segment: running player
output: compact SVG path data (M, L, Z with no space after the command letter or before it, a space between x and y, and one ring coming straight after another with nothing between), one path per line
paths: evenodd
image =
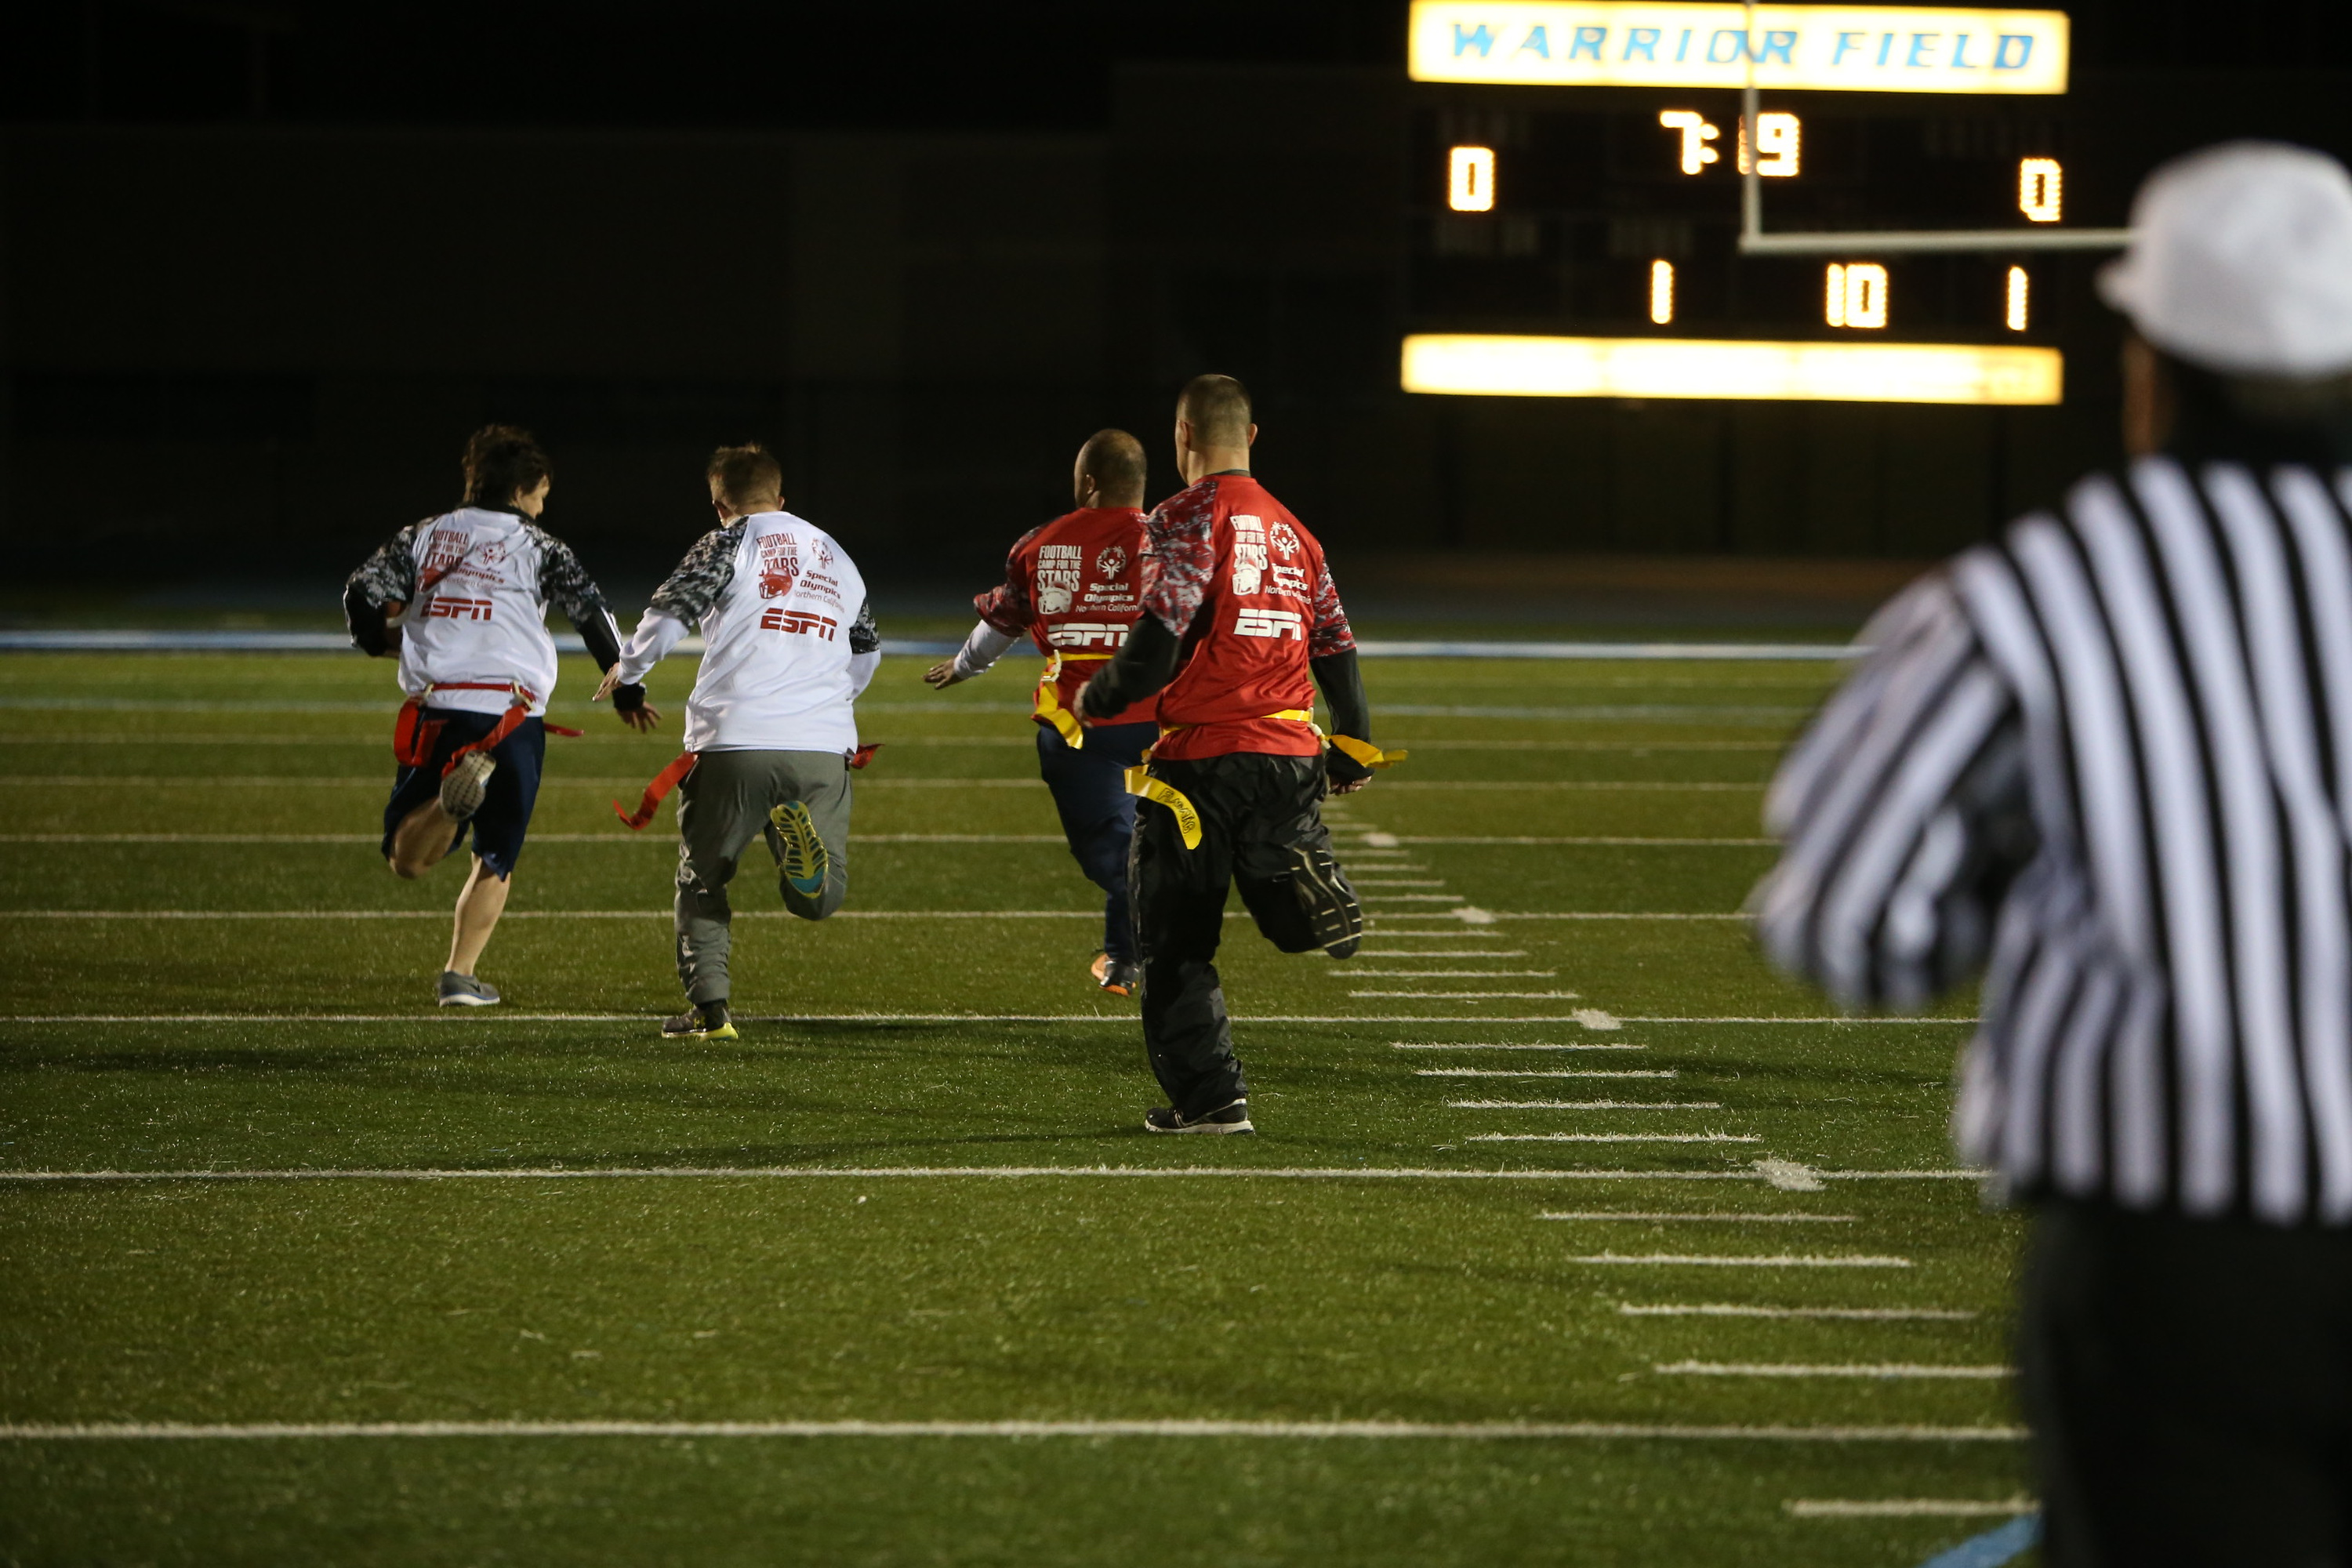
M1369 715L1350 628L1318 542L1248 471L1255 431L1247 391L1233 377L1205 374L1188 384L1177 405L1177 464L1189 488L1160 504L1147 521L1141 614L1118 651L1079 694L1081 718L1112 717L1157 694L1161 737L1131 787L1159 808L1139 816L1132 842L1130 881L1143 971L1142 1023L1151 1066L1171 1103L1147 1113L1151 1132L1248 1133L1254 1130L1214 959L1229 889L1234 883L1261 931L1283 952L1352 955L1362 932L1360 905L1333 856L1318 805L1325 794L1351 794L1403 753L1385 754L1369 742ZM1310 711L1319 684L1336 729L1328 752Z
M662 1025L666 1037L736 1038L729 1009L731 909L726 890L751 840L763 836L777 863L782 901L791 912L810 921L830 917L845 899L852 766L861 765L853 704L879 667L879 642L860 572L830 535L783 509L781 467L761 447L719 447L706 468L709 499L720 525L698 541L660 588L595 696L642 706L644 676L698 623L706 645L688 708L684 753L656 779L627 824L642 829L669 789L677 787L680 847L676 900L677 964L689 1006Z
M1127 866L1136 809L1124 778L1157 737L1156 703L1150 697L1082 728L1071 707L1096 665L1110 658L1139 612L1146 462L1141 444L1125 431L1106 428L1088 439L1076 457L1074 479L1076 510L1022 536L1007 557L1004 582L973 600L981 618L957 655L930 668L923 679L939 689L982 674L1025 632L1049 659L1035 695L1036 742L1042 775L1053 795L1069 847L1084 873L1106 894L1103 949L1093 962L1093 976L1103 991L1131 995L1141 984L1128 899Z
M475 968L507 902L511 877L534 807L545 750L544 711L558 678L557 652L544 618L551 601L567 615L602 669L618 658L618 630L601 593L568 546L538 524L551 482L551 465L528 432L489 425L470 437L464 452L465 500L457 510L404 528L373 553L347 581L343 603L352 644L373 658L397 651L404 703L394 739L400 766L383 819L383 853L397 876L414 879L438 863L473 831L473 867L457 898L451 951L437 986L440 1005L475 1006L498 1004L499 991L478 978ZM618 710L631 727L649 728L658 715L638 705Z

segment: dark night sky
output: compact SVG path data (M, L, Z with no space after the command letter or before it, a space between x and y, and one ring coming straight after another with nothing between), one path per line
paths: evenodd
M1109 68L1124 59L1402 65L1403 0L971 0L961 5L793 4L792 0L681 0L625 5L604 0L437 0L396 5L360 0L86 0L19 10L0 29L0 117L16 121L217 121L260 118L311 123L1085 130L1105 123ZM2079 68L2352 66L2352 6L2342 0L2095 0L2074 6Z

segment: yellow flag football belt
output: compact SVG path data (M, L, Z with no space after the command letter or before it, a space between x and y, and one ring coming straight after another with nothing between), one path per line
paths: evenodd
M1076 717L1058 701L1057 681L1064 662L1104 661L1113 657L1107 653L1072 654L1056 651L1049 658L1035 694L1033 710L1034 717L1050 724L1073 749L1084 749L1084 728Z
M1198 847L1202 838L1199 814L1187 796L1168 784L1149 774L1151 752L1146 751L1142 763L1126 770L1126 786L1128 794L1160 804L1174 812L1181 839L1187 850ZM1370 743L1349 736L1328 735L1313 723L1311 712L1290 709L1262 716L1271 720L1304 722L1318 735L1365 767L1382 771L1406 759L1408 751L1385 752ZM1192 726L1162 725L1161 737Z

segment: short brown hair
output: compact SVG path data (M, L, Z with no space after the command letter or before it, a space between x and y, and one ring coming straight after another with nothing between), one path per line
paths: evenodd
M1080 471L1095 480L1099 498L1108 505L1140 505L1146 483L1147 465L1143 445L1132 435L1118 428L1105 428L1093 435L1083 447L1077 459Z
M493 424L477 430L467 440L462 458L466 504L504 507L510 505L516 493L534 491L542 480L551 479L551 463L530 433L516 426Z
M1179 396L1178 415L1194 426L1196 440L1202 445L1233 446L1245 444L1253 417L1252 401L1246 387L1237 379L1229 375L1209 374L1193 377Z
M771 496L782 500L782 471L779 463L757 442L738 446L718 447L706 468L706 478L715 485L718 497L733 508Z

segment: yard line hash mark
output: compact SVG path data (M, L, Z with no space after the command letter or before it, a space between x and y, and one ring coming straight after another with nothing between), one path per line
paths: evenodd
M1606 1266L1905 1268L1915 1267L1911 1259L1891 1256L1851 1255L1622 1255L1605 1252L1569 1258L1570 1262Z
M1543 1133L1475 1133L1465 1141L1474 1142L1566 1142L1587 1143L1654 1142L1711 1143L1760 1143L1759 1136L1719 1133L1611 1133L1550 1132Z
M1797 1518L1909 1518L1930 1517L1977 1518L2018 1516L2036 1511L2041 1505L2032 1500L2019 1497L2000 1500L1912 1499L1886 1500L1787 1500L1781 1504L1785 1511Z
M1796 1213L1745 1213L1731 1211L1633 1212L1628 1211L1586 1211L1579 1212L1543 1212L1537 1216L1539 1220L1579 1222L1664 1222L1775 1224L1801 1223L1841 1224L1855 1223L1857 1216L1843 1215L1821 1215Z
M0 1424L0 1440L39 1441L540 1437L1036 1438L1117 1436L1304 1439L1575 1440L1675 1440L1851 1443L1868 1442L2022 1442L2027 1431L2019 1426L1905 1425L1817 1426L1590 1423L1448 1423L1143 1419L1038 1421L816 1421L721 1422L606 1420L203 1424L183 1423Z
M1499 1068L1413 1068L1414 1076L1443 1078L1488 1078L1516 1079L1665 1079L1678 1077L1677 1069L1519 1069Z
M1733 1317L1777 1320L1810 1320L1881 1321L1972 1321L1979 1315L1971 1310L1877 1308L1793 1308L1740 1304L1622 1304L1617 1308L1620 1315L1636 1317Z
M1447 1100L1447 1107L1455 1109L1506 1110L1721 1110L1721 1103L1713 1101L1664 1102L1602 1100Z
M1995 1380L2015 1376L2015 1369L2001 1365L1947 1365L1915 1363L1725 1363L1686 1361L1654 1365L1653 1372L1661 1375L1801 1378L1833 1378L1890 1380Z

